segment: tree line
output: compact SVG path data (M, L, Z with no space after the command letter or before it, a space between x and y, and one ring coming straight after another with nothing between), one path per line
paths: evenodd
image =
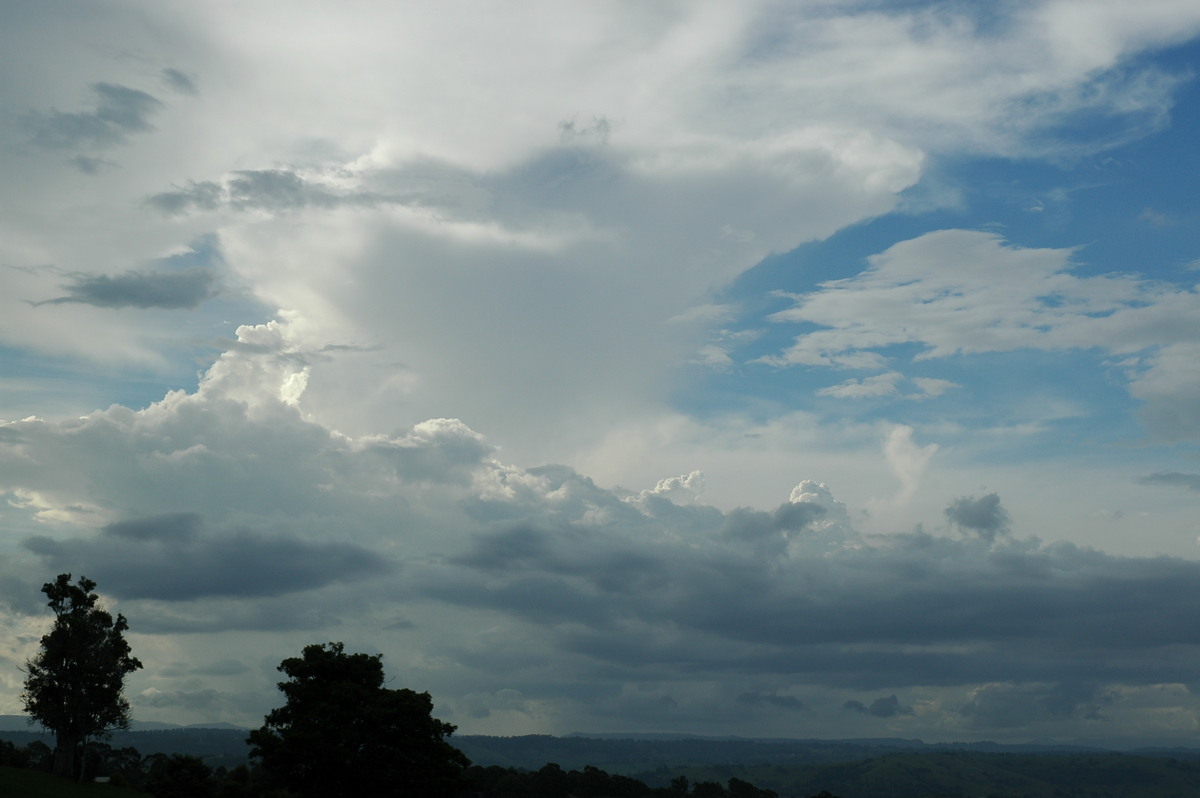
M286 678L277 685L285 699L247 739L251 764L215 771L197 757L178 754L142 756L133 748L114 749L105 742L113 730L129 728L130 706L123 694L125 677L143 667L123 636L129 627L124 615L113 616L100 605L95 582L82 576L74 585L67 573L41 587L55 616L51 630L42 637L39 652L25 664L24 708L30 717L54 734L55 748L36 741L20 749L8 742L0 743L0 765L40 769L82 781L101 776L162 798L347 798L365 796L536 798L778 798L777 794L735 778L725 785L677 778L668 788L651 788L637 780L590 767L566 772L554 763L532 772L508 768L472 766L466 756L448 741L457 727L434 717L430 693L386 687L381 655L346 652L341 642L307 645L298 657L285 658L277 668Z

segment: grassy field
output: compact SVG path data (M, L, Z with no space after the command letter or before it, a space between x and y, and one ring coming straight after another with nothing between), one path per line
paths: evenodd
M0 767L0 796L7 798L145 798L147 794L106 784L81 784L42 772L4 767Z

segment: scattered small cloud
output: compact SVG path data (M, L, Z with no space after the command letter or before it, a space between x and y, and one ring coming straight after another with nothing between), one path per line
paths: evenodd
M105 169L114 168L118 165L112 160L87 155L79 154L68 159L68 162L81 172L90 175L96 175Z
M164 104L152 95L140 90L112 83L99 82L91 85L90 90L94 97L94 109L85 111L73 112L51 111L47 113L35 112L27 117L26 123L35 144L50 149L73 150L91 150L108 148L124 143L130 134L153 130L150 119Z
M734 362L728 351L723 347L713 344L703 346L697 351L697 355L693 362L717 370L727 370L733 366Z
M920 389L920 394L912 397L916 399L937 397L949 390L963 386L952 381L936 378L914 377L911 381Z
M895 395L897 391L897 383L903 376L898 372L890 372L862 379L851 379L834 386L818 389L817 394L836 398L853 399L872 398Z
M1157 472L1137 479L1140 484L1149 485L1159 485L1182 488L1200 493L1200 474L1177 472Z
M1145 207L1138 216L1138 221L1151 227L1158 228L1167 228L1175 225L1177 221L1173 216L1165 212L1160 211L1150 207Z
M844 399L858 399L892 397L898 397L912 401L922 401L937 397L953 388L962 387L957 383L944 379L921 377L907 379L899 372L892 371L885 373L863 378L850 379L836 385L819 389L816 394ZM912 393L902 393L899 386L905 381L913 383L917 390Z
M869 706L857 700L846 701L843 705L844 709L855 713L868 714L874 717L887 718L905 715L914 715L914 709L910 706L902 705L897 696L895 694L879 698L871 702Z
M63 296L31 303L35 306L77 303L116 309L130 307L142 309L193 309L217 294L216 277L209 268L194 268L176 273L162 273L130 271L120 275L79 275L63 287L68 293Z
M803 701L794 696L768 692L748 691L737 695L737 703L751 707L768 707L792 711L801 711L807 709Z
M593 117L587 122L582 123L574 118L562 121L558 125L560 139L565 143L606 144L612 131L612 125L606 117Z
M168 86L174 91L191 96L198 96L198 89L193 79L183 72L175 68L164 68L160 74Z
M987 541L994 541L997 535L1007 532L1010 519L1008 513L1002 506L998 494L992 493L979 497L960 497L950 504L943 512L950 522L961 529L967 529L975 532Z
M77 273L63 287L68 294L46 300L28 302L33 306L75 303L115 309L130 307L141 309L194 309L221 292L216 269L224 263L217 235L207 234L198 237L182 251L150 262L144 270L132 270L120 275L89 274Z

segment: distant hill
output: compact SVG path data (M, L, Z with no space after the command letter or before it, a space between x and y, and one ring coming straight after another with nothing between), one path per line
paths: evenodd
M185 725L153 721L132 721L131 730L136 731L141 731L175 729L220 729L248 731L242 727L222 722L194 724ZM27 716L21 715L0 715L0 732L13 731L37 731L42 730L40 724L31 725Z
M246 742L247 730L225 725L225 727L175 727L114 732L106 742L114 748L134 747L143 756L156 753L172 754L177 753L200 757L212 767L221 766L232 767L247 761L250 749ZM52 734L31 731L26 726L24 730L0 730L0 738L22 747L38 739L53 749L54 741Z
M1066 754L1004 754L963 751L942 751L921 753L898 753L861 761L818 765L786 766L774 765L682 768L634 775L648 785L662 787L681 774L693 782L738 778L779 794L783 798L799 798L825 791L844 798L945 798L949 796L986 796L993 798L1190 798L1200 795L1200 762L1114 753Z
M733 777L776 792L783 798L799 798L825 791L847 798L928 798L932 796L996 796L1000 798L1068 796L1095 798L1193 798L1200 795L1200 749L1145 749L1134 754L1077 746L976 743L927 744L919 740L891 738L845 740L712 738L657 735L592 737L535 735L508 737L462 735L449 740L477 765L508 767L533 771L553 762L565 770L580 770L590 765L610 773L630 776L654 787L666 787L673 778L726 783ZM248 759L247 729L224 727L176 727L116 732L108 742L115 748L133 747L143 754L178 753L201 757L211 766L231 767ZM21 717L19 730L0 730L0 739L22 746L38 738L52 747L52 737L29 730ZM11 716L0 721L12 727ZM0 795L16 794L5 791L0 782Z
M1200 749L1149 749L1136 755L1081 746L1007 745L992 743L931 744L905 739L815 740L767 740L656 736L554 737L543 735L492 737L465 735L451 739L475 764L535 770L552 761L568 771L592 765L608 772L631 776L653 787L664 787L681 775L694 783L706 781L725 783L732 777L775 791L783 798L810 796L825 790L845 798L930 798L934 796L982 796L1040 798L1075 796L1090 798L1193 798L1200 795Z
M934 751L964 751L1019 754L1077 753L1107 753L1103 749L1066 745L1006 745L989 742L930 744L914 739L892 738L871 738L842 740L718 738L691 736L645 735L623 735L554 737L547 735L504 737L463 735L453 737L451 741L476 764L535 769L548 762L554 762L567 769L577 769L589 764L611 772L630 775L665 767L716 765L784 765L788 766L859 761L899 753L926 753ZM1188 758L1181 750L1166 753L1179 758ZM1200 759L1200 750L1186 749Z

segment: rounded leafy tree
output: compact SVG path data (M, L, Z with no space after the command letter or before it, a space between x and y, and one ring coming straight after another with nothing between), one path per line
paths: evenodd
M301 657L284 659L278 669L289 678L278 685L287 701L267 715L263 727L250 733L251 752L278 783L301 796L361 796L418 795L433 798L456 795L469 760L446 741L456 727L432 717L433 703L428 693L385 688L381 655L345 654L342 642L305 646Z
M23 704L30 717L55 733L54 772L73 777L80 750L88 737L104 737L110 730L128 728L130 707L123 695L124 677L143 666L133 655L123 633L129 629L125 617L119 613L115 619L100 606L95 582L81 575L76 585L70 584L71 574L60 574L54 582L44 584L42 589L55 616L54 626L41 640L41 651L25 665L26 676Z

